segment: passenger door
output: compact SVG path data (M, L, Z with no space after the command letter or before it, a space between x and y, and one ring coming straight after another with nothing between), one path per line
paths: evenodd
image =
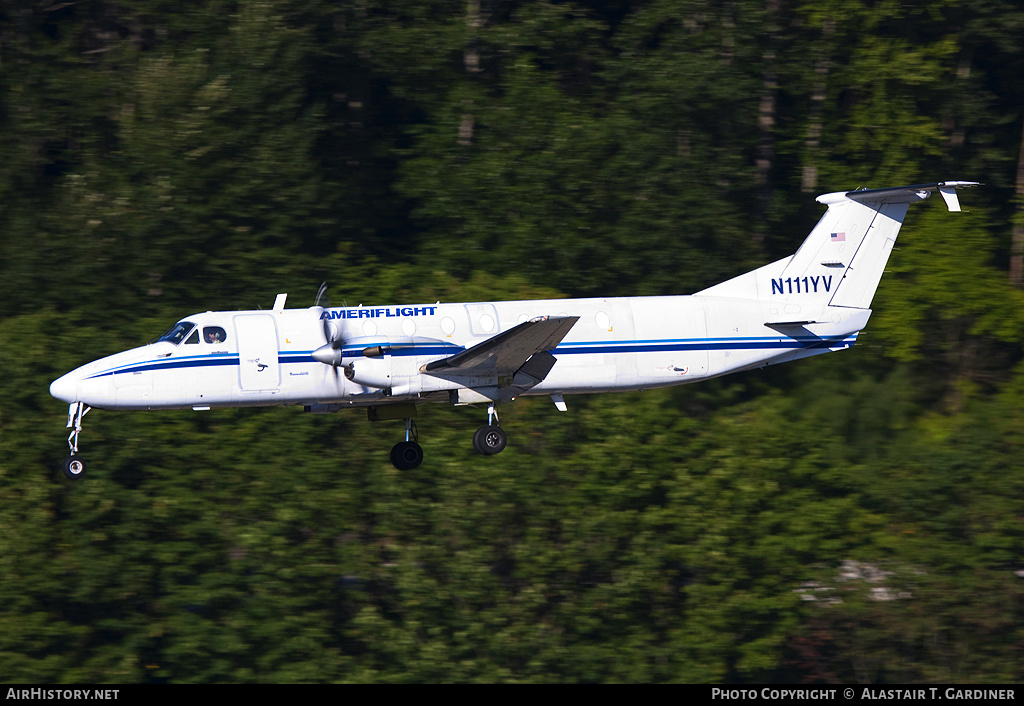
M265 313L234 316L235 330L238 344L239 362L239 383L242 392L277 390L280 384L280 374L276 326L273 316Z

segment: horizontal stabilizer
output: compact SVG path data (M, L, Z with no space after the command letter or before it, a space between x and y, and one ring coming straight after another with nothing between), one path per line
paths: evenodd
M816 201L825 204L831 204L846 199L862 203L909 204L927 199L932 192L938 192L944 200L949 211L961 211L958 199L956 195L956 188L961 188L979 186L980 182L960 181L947 181L935 183L844 192L836 192L819 196Z
M452 356L426 364L422 369L424 373L448 379L479 377L511 378L532 357L536 354L554 349L568 333L579 318L575 316L559 317L539 317L523 323ZM527 374L541 370L540 362L545 358L541 357L536 360L538 370L524 370ZM553 358L542 374L546 375L553 363Z

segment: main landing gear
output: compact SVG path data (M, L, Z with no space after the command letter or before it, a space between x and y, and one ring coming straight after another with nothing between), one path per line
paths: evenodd
M488 409L488 423L478 428L473 437L473 447L479 453L485 455L494 455L504 450L507 444L507 435L500 427L496 408L491 404Z
M411 417L404 418L406 429L405 440L395 445L390 451L390 460L395 468L402 471L415 469L420 466L424 458L424 453L422 448L417 442L418 433L414 422ZM499 425L497 410L493 404L488 407L488 423L478 428L473 437L473 447L478 453L490 456L501 452L507 446L507 435Z
M91 408L80 402L72 403L69 407L67 428L73 428L68 438L70 454L62 463L62 472L65 477L72 480L80 478L86 472L86 463L78 455L78 437L82 430L82 419Z
M413 419L408 417L404 419L406 427L406 440L397 444L391 450L390 458L394 467L399 470L411 470L416 468L422 463L424 455L422 448L416 441L418 434Z

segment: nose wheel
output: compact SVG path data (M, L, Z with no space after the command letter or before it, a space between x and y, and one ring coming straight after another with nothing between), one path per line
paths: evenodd
M507 435L500 427L496 408L492 404L488 409L488 423L478 428L473 437L473 447L479 453L485 455L494 455L504 450L507 444Z
M85 473L86 467L86 463L79 457L74 454L64 459L62 466L62 472L65 477L69 479L74 480L80 477Z
M71 454L63 461L61 469L63 474L66 478L74 480L85 474L86 464L78 455L78 439L82 429L82 419L91 408L81 402L76 402L69 405L67 428L73 429L68 438L68 443Z

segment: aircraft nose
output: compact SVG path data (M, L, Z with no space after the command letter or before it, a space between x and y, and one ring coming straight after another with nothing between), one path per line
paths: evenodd
M69 404L78 401L78 377L73 373L68 373L52 382L49 389L52 396Z

